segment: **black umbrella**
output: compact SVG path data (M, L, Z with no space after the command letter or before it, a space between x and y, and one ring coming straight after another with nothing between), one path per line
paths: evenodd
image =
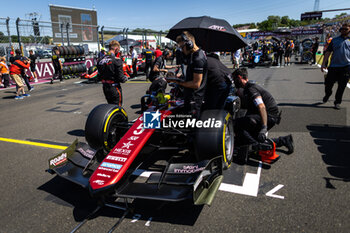
M234 51L240 48L247 46L246 42L238 32L226 21L222 19L218 19L206 16L200 17L193 17L185 18L170 29L166 37L170 39L175 41L177 36L180 35L184 31L189 31L195 38L196 44L200 46L200 47L207 52L226 51Z

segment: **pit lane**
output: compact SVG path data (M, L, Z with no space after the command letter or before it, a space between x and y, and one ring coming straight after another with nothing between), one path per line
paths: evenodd
M279 151L281 158L273 165L261 165L253 162L244 166L235 165L225 172L224 183L231 185L233 192L223 191L218 192L211 207L192 207L187 203L171 204L143 201L136 201L136 212L127 216L115 232L211 232L215 231L228 232L335 232L346 232L349 228L350 211L348 209L350 180L349 137L349 89L345 91L342 109L338 111L331 108L334 97L326 104L319 104L323 96L323 77L318 68L305 65L294 65L277 69L260 68L249 69L250 79L255 80L271 92L283 110L282 123L270 132L270 136L281 136L292 133L294 137L295 151L291 156ZM84 190L77 186L45 172L49 158L58 153L58 149L0 141L1 155L0 173L1 177L0 226L2 232L69 232L93 210L95 204ZM105 103L101 85L81 83L77 80L69 80L62 83L36 85L31 97L18 101L13 100L14 88L0 92L1 121L0 126L0 137L60 146L68 146L75 138L84 141L84 127L87 116L96 104ZM124 105L131 121L138 116L140 98L149 84L143 83L144 77L140 76L140 81L134 81L123 85ZM105 232L113 226L122 215L121 211L107 208L102 210L78 232ZM256 195L249 195L245 186L253 187L251 182L245 183L248 176L259 177Z

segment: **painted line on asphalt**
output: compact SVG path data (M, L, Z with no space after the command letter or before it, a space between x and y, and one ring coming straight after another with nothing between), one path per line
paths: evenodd
M258 169L256 174L250 173L246 173L242 186L235 185L231 184L222 183L219 188L219 190L229 192L245 195L257 197L259 186L260 179L262 166L262 162L260 160L259 164Z
M0 141L9 142L13 143L29 145L34 146L49 148L56 149L64 150L68 147L66 146L55 145L51 144L41 143L29 141L15 139L5 138L0 137Z
M231 184L223 183L220 185L219 190L227 192L235 193L245 195L257 197L258 192L261 173L262 166L262 162L260 160L259 164L258 169L256 174L250 173L246 173L242 186L235 185ZM62 146L50 144L34 142L0 137L0 141L9 142L13 143L29 145L55 149L65 150L68 146ZM146 171L142 170L136 170L133 174L148 178L153 172ZM284 197L278 195L272 194L284 186L280 185L271 190L266 195L273 197L279 198L283 199Z
M261 175L262 163L260 160L259 164L258 169L256 174L250 173L246 173L243 184L242 186L235 185L231 184L223 183L220 185L219 190L222 191L245 195L257 197L259 188L260 177ZM161 173L159 172L152 172L144 170L137 170L132 174L134 175L143 177L148 178L151 174L156 173Z
M275 194L274 193L278 191L280 189L284 187L285 186L280 184L278 185L274 188L268 192L267 191L266 196L274 197L275 198L284 199L284 196L279 195Z

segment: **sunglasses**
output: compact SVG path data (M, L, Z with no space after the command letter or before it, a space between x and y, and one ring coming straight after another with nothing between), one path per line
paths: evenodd
M340 28L339 31L348 31L350 29L346 28Z

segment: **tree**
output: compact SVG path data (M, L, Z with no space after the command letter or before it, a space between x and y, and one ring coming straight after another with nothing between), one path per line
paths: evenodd
M335 16L335 18L339 18L343 16L347 15L347 13L344 13L344 12L340 14Z
M290 20L288 16L283 16L281 19L281 20L280 24L284 26L289 26L290 22Z

